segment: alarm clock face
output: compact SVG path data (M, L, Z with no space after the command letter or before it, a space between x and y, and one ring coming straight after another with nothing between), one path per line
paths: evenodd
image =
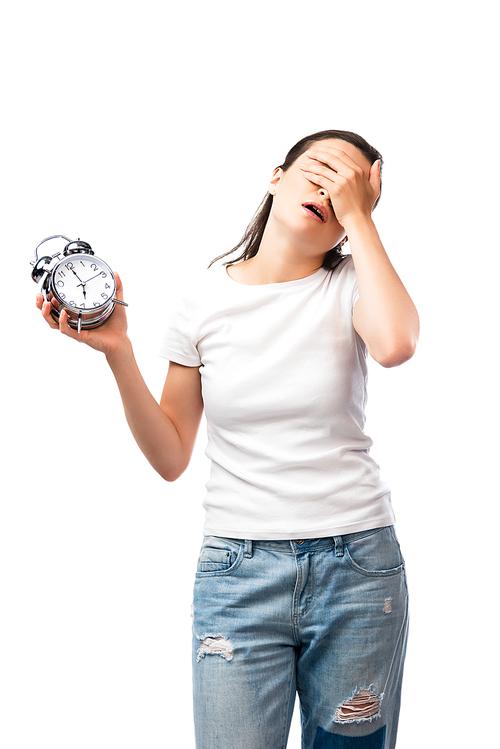
M90 311L108 305L115 295L116 285L114 276L110 268L101 260L93 255L75 253L65 258L53 269L51 281L51 289L56 299L65 306L76 311Z

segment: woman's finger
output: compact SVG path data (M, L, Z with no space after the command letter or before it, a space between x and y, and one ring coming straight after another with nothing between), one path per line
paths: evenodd
M317 149L311 149L305 152L309 157L330 167L333 171L349 176L353 171L357 173L361 172L364 173L360 165L343 151L339 149L318 147Z
M51 313L52 311L52 306L50 302L44 301L42 296L42 302L40 307L39 302L37 298L37 305L41 311L44 318L50 327L57 330L59 326L57 322L53 317Z
M381 164L380 159L375 162L371 166L369 178L369 182L374 192L374 203L380 195L381 175Z
M120 277L118 273L114 271L113 273L114 273L116 284L116 289L117 293L116 295L122 302L123 285Z
M307 163L303 163L299 164L299 167L306 178L310 181L326 189L333 189L333 184L342 184L346 180L344 176L328 167L316 161L310 161Z

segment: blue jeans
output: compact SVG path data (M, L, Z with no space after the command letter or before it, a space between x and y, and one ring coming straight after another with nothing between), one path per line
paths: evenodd
M252 541L206 536L201 550L195 582L193 616L193 672L196 749L282 749L286 747L296 692L300 700L303 749L394 749L396 738L408 622L408 600L404 563L393 526L335 537L292 541Z

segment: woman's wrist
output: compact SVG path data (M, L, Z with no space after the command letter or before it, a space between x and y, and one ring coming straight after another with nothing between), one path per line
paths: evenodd
M133 361L134 357L132 344L128 336L125 336L119 345L111 351L106 354L106 359L108 364L111 368L114 371L128 361Z
M371 216L363 213L359 213L345 219L342 224L348 238L353 237L358 234L374 234L378 236L378 232Z

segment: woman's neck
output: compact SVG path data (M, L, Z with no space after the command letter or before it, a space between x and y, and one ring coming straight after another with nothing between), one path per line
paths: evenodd
M230 277L241 283L251 285L258 285L287 282L304 278L316 272L322 265L324 256L310 256L310 245L303 247L299 246L296 240L292 242L281 232L273 232L271 223L267 224L259 250L255 256L234 266L230 266L228 270Z

